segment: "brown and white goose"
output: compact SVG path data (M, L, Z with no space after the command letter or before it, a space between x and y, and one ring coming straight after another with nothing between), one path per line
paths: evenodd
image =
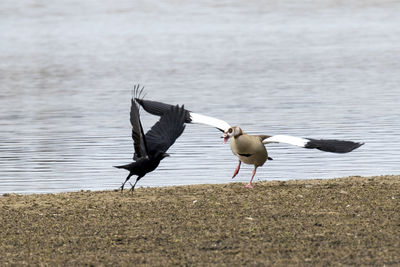
M247 164L254 165L254 167L251 178L249 182L246 187L252 188L251 183L254 177L257 168L263 165L268 159L273 160L268 155L267 151L262 141L266 139L270 136L264 135L249 135L243 132L241 128L236 126L230 128L223 134L224 142L225 144L229 138L230 140L230 146L233 153L235 155L239 158L239 162L237 167L232 177L233 179L239 172L242 161Z
M203 124L212 126L223 132L224 144L230 139L230 146L233 154L237 156L239 160L238 165L233 174L233 178L239 173L240 167L242 162L247 164L254 165L254 167L250 181L245 187L252 188L252 181L255 175L257 168L263 165L268 160L272 160L268 155L265 144L274 143L285 143L309 149L317 149L323 151L335 153L348 153L364 144L362 143L331 139L320 139L304 138L286 135L252 135L246 134L239 126L232 126L228 123L222 120L185 110L185 123ZM170 109L173 105L166 104L161 102L141 99L135 99L147 112L156 115L161 116Z

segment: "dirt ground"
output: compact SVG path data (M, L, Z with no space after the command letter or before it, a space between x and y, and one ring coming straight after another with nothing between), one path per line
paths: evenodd
M240 183L152 188L138 188L132 196L127 189L122 195L119 191L78 192L54 194L19 195L7 194L0 197L0 265L92 265L97 266L112 265L150 265L154 266L177 265L305 265L372 265L381 266L400 265L400 176L380 176L376 177L352 177L337 179L255 183L254 189L247 189Z

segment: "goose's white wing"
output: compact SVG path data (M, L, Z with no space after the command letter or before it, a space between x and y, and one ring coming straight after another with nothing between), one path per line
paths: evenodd
M305 147L306 145L310 140L308 139L297 137L286 135L276 135L272 136L263 140L264 145L265 144L272 143L285 143L301 147Z
M203 115L197 113L189 112L190 113L191 123L203 124L208 125L215 127L224 132L228 130L231 126L226 122L222 120L215 118Z
M274 143L285 143L301 147L313 149L314 148L324 151L338 153L347 153L361 146L364 143L359 143L350 141L346 141L329 139L319 139L303 138L285 135L275 135L263 140L263 144ZM224 132L228 130L231 126L226 122L222 120L189 111L185 109L184 111L185 115L184 118L186 123L193 123L209 125L215 127ZM140 99L136 98L136 101L148 112L155 115L161 116L171 109L174 106L164 103L155 101Z
M360 143L351 141L338 140L332 139L320 139L304 138L285 135L275 135L270 137L263 140L263 144L274 143L285 143L293 145L310 149L317 149L323 151L335 153L348 153L364 144Z

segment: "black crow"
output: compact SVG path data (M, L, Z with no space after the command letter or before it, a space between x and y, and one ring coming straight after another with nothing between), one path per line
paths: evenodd
M170 106L160 118L160 120L145 134L144 134L140 119L137 101L142 93L144 88L140 90L138 85L134 87L135 99L131 99L130 121L132 126L132 138L134 142L134 154L133 158L134 162L124 165L114 167L128 170L129 174L121 187L121 192L123 189L126 182L130 179L132 175L137 175L136 181L130 190L133 191L137 182L148 173L156 169L162 159L170 155L166 153L169 148L182 133L185 127L185 111L184 107L174 106Z

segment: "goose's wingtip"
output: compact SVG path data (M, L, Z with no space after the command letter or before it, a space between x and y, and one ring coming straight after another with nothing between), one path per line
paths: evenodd
M358 148L363 145L365 144L363 143L349 141L326 139L309 139L309 140L304 147L307 148L313 149L315 148L319 150L328 152L337 153L348 153Z

